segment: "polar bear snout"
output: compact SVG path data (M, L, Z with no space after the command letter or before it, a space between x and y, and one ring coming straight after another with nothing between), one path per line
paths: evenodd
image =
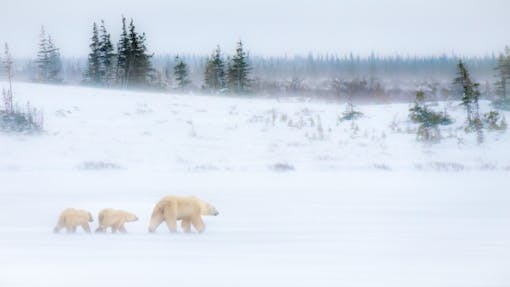
M127 221L138 221L139 218L137 216L133 214L128 214L127 219L126 217Z

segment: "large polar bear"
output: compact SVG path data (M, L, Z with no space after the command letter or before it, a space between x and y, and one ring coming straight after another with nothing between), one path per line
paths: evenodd
M61 212L57 224L54 229L54 233L58 233L61 229L65 228L68 233L75 233L77 226L81 226L85 232L90 233L90 229L89 222L93 222L93 218L90 212L80 209L68 208Z
M127 232L124 226L124 223L129 222L137 221L138 220L137 216L129 212L122 210L118 210L110 208L107 208L100 211L98 215L98 219L99 225L95 232L97 233L102 232L106 232L107 228L111 228L113 234L119 231L125 233Z
M185 233L189 233L191 230L191 223L197 231L201 233L206 229L201 217L203 215L208 215L217 216L219 213L214 206L196 197L192 196L181 197L177 196L168 196L161 199L154 207L150 222L149 232L154 232L161 223L165 221L171 233L177 231L177 220L182 220L181 226Z

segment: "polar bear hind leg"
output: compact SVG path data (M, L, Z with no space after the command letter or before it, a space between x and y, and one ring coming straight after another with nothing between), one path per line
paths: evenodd
M181 226L184 232L186 233L190 233L191 231L191 220L188 218L183 218L181 224Z

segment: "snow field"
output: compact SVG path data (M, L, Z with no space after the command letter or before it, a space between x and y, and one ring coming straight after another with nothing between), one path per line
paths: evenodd
M508 133L487 133L484 146L475 145L475 136L460 131L463 109L453 107L451 112L457 120L454 126L443 129L444 141L436 145L419 144L411 132L414 126L406 122L408 104L366 105L357 107L367 116L355 122L337 122L345 105L294 99L245 99L215 96L175 95L15 83L14 90L18 103L28 101L44 110L46 132L41 135L0 135L0 286L264 286L507 286L510 279L508 268L510 261L510 195L507 188L510 162ZM221 214L217 217L205 217L206 231L202 234L170 234L162 224L155 235L146 232L154 203L167 194L196 195L215 205ZM94 214L93 230L97 227L97 212L106 206L134 212L141 220L126 225L129 234L52 234L60 210L68 207L85 208Z

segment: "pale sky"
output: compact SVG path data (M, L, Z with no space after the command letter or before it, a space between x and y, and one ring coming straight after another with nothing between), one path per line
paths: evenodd
M227 52L233 51L237 39L242 39L250 53L256 55L305 55L309 52L328 53L343 55L350 53L368 55L373 51L379 55L392 55L396 53L407 55L435 55L455 52L462 55L483 55L501 51L505 45L510 45L510 0L504 0L275 0L110 0L1 0L0 10L0 41L9 43L14 57L34 57L37 47L39 30L42 24L51 35L64 56L87 57L92 22L104 19L115 43L120 33L121 14L134 19L139 32L147 32L149 50L157 54L176 53L190 53L209 54L218 43Z

